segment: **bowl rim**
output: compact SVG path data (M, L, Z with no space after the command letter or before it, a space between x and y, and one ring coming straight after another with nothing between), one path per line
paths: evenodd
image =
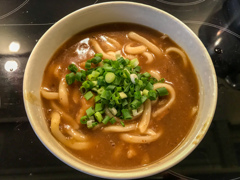
M23 85L23 97L25 109L30 123L35 133L44 146L56 157L63 162L69 166L79 171L95 176L110 179L133 179L145 177L149 176L165 171L170 168L177 164L188 156L197 146L202 140L206 134L209 128L213 118L215 112L217 101L217 82L215 70L211 59L206 49L201 41L195 33L186 25L183 22L172 15L158 8L148 5L141 3L122 1L112 1L110 2L106 2L95 4L90 5L79 9L65 16L52 25L41 37L38 42L33 49L27 63L24 74ZM81 11L101 6L109 5L110 4L115 4L113 5L119 4L132 5L142 7L165 14L167 16L176 21L188 31L197 41L199 46L200 46L204 49L206 58L210 67L212 74L214 90L213 94L212 101L213 106L210 107L211 109L209 116L208 122L205 127L200 130L202 135L197 144L197 145L191 145L188 149L181 157L174 161L169 162L167 166L160 170L155 168L140 172L136 173L131 172L124 173L120 176L117 176L118 173L126 170L112 170L117 172L108 171L103 173L103 171L99 169L93 169L90 165L88 171L80 169L73 164L70 163L64 156L60 156L47 146L48 143L43 139L41 137L37 128L34 124L31 113L29 109L29 103L25 98L24 94L26 89L27 81L26 83L26 78L29 73L30 69L28 67L33 56L37 48L39 43L43 37L55 28L57 24L69 18L73 15L78 13Z

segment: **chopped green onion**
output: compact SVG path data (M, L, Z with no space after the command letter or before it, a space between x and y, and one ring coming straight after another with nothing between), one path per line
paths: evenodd
M135 72L138 72L139 73L141 69L141 67L139 66L137 66L134 68Z
M157 83L159 81L157 79L152 77L151 79L150 77L150 83L153 84Z
M110 64L110 61L112 60L106 59L102 61L104 62L102 63L109 64Z
M122 107L126 106L128 103L129 102L125 99L122 103Z
M106 125L110 119L110 117L109 116L105 116L105 117L102 122L102 123Z
M137 82L137 86L138 85L141 87L143 87L143 81L142 80L138 80Z
M107 72L112 72L114 70L113 67L112 68L109 64L108 66L103 66L103 69Z
M98 122L93 122L92 125L94 128L97 124L98 126Z
M140 92L141 91L137 91L135 92L134 93L134 99L140 100L142 96Z
M96 112L94 115L98 122L101 123L103 119L103 118L100 112Z
M90 116L89 119L90 120L96 121L95 120L94 116Z
M85 68L88 69L92 68L91 67L91 61L89 59L85 64Z
M97 56L91 59L91 61L92 63L97 64L101 62L102 60L102 58L98 56Z
M164 80L166 79L162 78L157 82L164 83L166 81Z
M102 98L98 95L96 96L95 97L95 102L97 102Z
M102 53L97 53L93 56L96 57L101 57L102 59L103 55Z
M105 90L106 89L102 86L101 88L97 90L98 94L102 94Z
M148 99L147 96L142 96L141 99L141 103L143 103Z
M114 73L110 72L108 72L105 76L105 80L107 83L111 83L115 80L115 76L116 77Z
M97 71L93 71L92 74L92 76L96 78L97 77L101 74Z
M114 115L118 114L117 113L117 112L116 108L112 107L113 108L108 108L110 112Z
M134 67L138 66L139 62L137 58L131 60L129 66L132 68L136 68Z
M87 116L83 116L82 118L81 116L80 123L83 124L87 124L88 117Z
M138 79L138 76L135 74L131 74L130 77L131 80L133 84L137 83L135 81L135 79Z
M148 96L148 92L150 92L146 89L143 90L143 95Z
M103 76L100 76L99 78L98 76L97 83L100 87L101 86L105 86L106 83Z
M93 86L97 86L97 81L93 81L92 80Z
M81 72L77 72L75 76L75 79L78 81L82 82L86 80L86 72L82 70Z
M153 90L153 86L149 81L148 83L145 88L145 89L149 90Z
M157 92L154 90L150 90L148 93L148 98L151 100L156 100L157 98Z
M84 96L86 100L88 100L92 98L93 97L93 93L90 91L88 91Z
M125 78L132 79L130 77L130 73L126 67L123 71L123 74Z
M123 57L119 57L117 60L119 63L125 66L127 65L125 59Z
M79 89L82 94L85 94L87 90L84 86L81 86L80 89Z
M124 88L124 91L125 93L129 91L130 87L130 84L128 85Z
M92 108L93 107L91 107L87 109L86 112L88 117L92 116L95 112Z
M100 73L101 76L104 72L104 69L101 67L99 67L95 70Z
M160 87L162 88L157 88L156 90L159 96L164 96L169 94L168 90L164 87Z
M113 85L108 85L110 86L107 86L106 90L115 90L113 89L117 86Z
M88 121L87 122L87 126L89 129L92 128L98 124L97 122L94 122L94 120L90 120Z
M127 98L127 96L124 92L120 92L119 94L121 98L122 99Z
M116 121L114 117L113 117L108 121L112 124L114 124Z
M137 84L136 86L135 84L135 91L140 91L141 87L141 86Z
M95 105L86 110L86 116L83 116L80 120L81 124L86 124L88 128L92 128L99 123L107 124L109 122L113 124L116 122L115 118L111 118L107 116L105 111L107 107L111 113L121 119L132 119L132 116L136 116L143 112L143 104L147 99L154 100L159 96L163 96L169 94L166 88L159 88L153 91L153 84L160 82L165 82L164 78L160 79L159 81L153 77L148 72L140 73L141 69L138 59L125 59L119 55L116 56L116 60L110 60L108 59L102 60L103 54L97 52L92 59L86 61L85 64L86 71L82 70L78 71L77 65L72 64L67 67L72 72L66 75L66 82L70 85L76 81L80 82L80 93L84 94L84 98L88 100L94 96L93 92L98 93L95 97ZM123 127L125 126L124 121L120 121ZM97 65L101 62L101 67ZM95 64L92 68L92 63Z
M76 73L78 70L77 66L74 64L70 64L68 67L68 69L72 72Z
M74 83L75 79L75 75L72 71L72 73L66 75L65 78L68 85L72 85L70 84Z
M116 87L116 90L114 90L118 92L122 91L122 87Z
M88 77L89 80L92 81L96 80L95 76L94 78L92 74L89 74Z
M84 81L82 84L82 86L86 89L92 89L94 85L92 81Z
M123 121L120 121L121 125L124 127L125 127L125 123L124 125Z
M128 119L132 119L132 117L130 111L127 109L122 109L122 111L121 111L123 115L123 119L127 120Z
M114 81L113 84L115 85L119 85L121 82L122 78L118 76L116 76Z
M117 61L111 61L111 66L116 69L118 69L120 67L120 63Z
M103 106L102 103L98 103L96 104L95 105L95 112L97 112L103 110Z
M133 94L135 90L135 88L134 84L130 84L130 90Z
M100 114L106 113L105 112L104 108L102 111L99 111Z
M146 72L142 74L144 75L143 76L147 77L147 78L151 77L150 73Z
M131 106L133 109L137 109L142 103L138 100L134 99L136 100L132 101Z
M111 91L107 90L104 90L101 95L100 97L108 100L110 99L112 95Z

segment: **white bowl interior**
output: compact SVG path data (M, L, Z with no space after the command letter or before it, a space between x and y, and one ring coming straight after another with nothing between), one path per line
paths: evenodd
M79 10L67 16L59 21L48 30L39 41L35 47L29 59L24 76L24 82L23 87L25 108L31 124L35 132L44 145L58 158L70 166L76 169L92 175L106 178L125 179L139 178L155 174L163 171L173 166L187 156L200 142L208 129L214 114L217 97L217 87L215 71L211 60L204 46L194 33L185 25L174 17L160 10L146 5L128 2L108 2L87 7ZM72 36L85 29L96 25L111 22L125 22L141 24L167 34L181 47L183 48L188 55L195 69L199 81L200 93L200 109L195 123L190 133L183 143L178 148L165 158L155 163L148 166L136 169L120 171L114 170L108 170L90 165L79 160L65 150L55 139L51 134L47 126L41 106L39 89L41 85L44 70L49 60L59 47Z

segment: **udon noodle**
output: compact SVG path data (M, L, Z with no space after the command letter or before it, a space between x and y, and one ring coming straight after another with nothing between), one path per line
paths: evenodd
M167 36L163 38L162 34L151 29L133 24L120 24L109 24L96 27L80 33L69 40L57 51L50 61L45 71L42 84L41 93L43 107L51 132L55 138L77 157L89 163L109 168L122 169L127 169L136 167L153 162L164 157L176 148L187 135L193 125L198 109L198 85L194 71L190 62L184 51ZM156 78L159 82L154 85L154 89L165 87L170 94L165 97L159 97L154 101L146 100L143 105L133 112L134 116L133 120L125 120L125 128L121 124L121 118L114 115L109 108L105 108L105 113L110 117L114 117L117 121L114 125L108 124L107 125L99 124L91 130L80 124L80 118L85 115L85 110L94 105L94 98L88 101L83 96L79 90L79 85L76 83L70 86L66 84L65 75L68 73L67 66L73 62L80 69L84 69L85 61L91 58L96 53L103 53L103 59L109 59L116 60L117 56L131 59L138 58L141 66L141 72L149 72L152 77ZM165 77L165 81L161 81Z

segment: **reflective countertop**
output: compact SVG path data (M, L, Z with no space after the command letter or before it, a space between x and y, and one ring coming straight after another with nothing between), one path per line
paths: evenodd
M0 0L0 179L98 179L77 171L67 166L59 160L46 149L37 137L32 129L25 112L23 102L22 87L24 70L30 54L33 48L42 35L56 22L66 15L85 6L106 1L100 0ZM212 123L208 132L198 147L185 159L177 165L163 173L158 174L144 179L214 179L219 180L240 179L240 0L137 0L132 2L138 2L154 6L171 14L183 21L186 25L190 27L203 43L211 56L218 78L218 100L216 112Z

